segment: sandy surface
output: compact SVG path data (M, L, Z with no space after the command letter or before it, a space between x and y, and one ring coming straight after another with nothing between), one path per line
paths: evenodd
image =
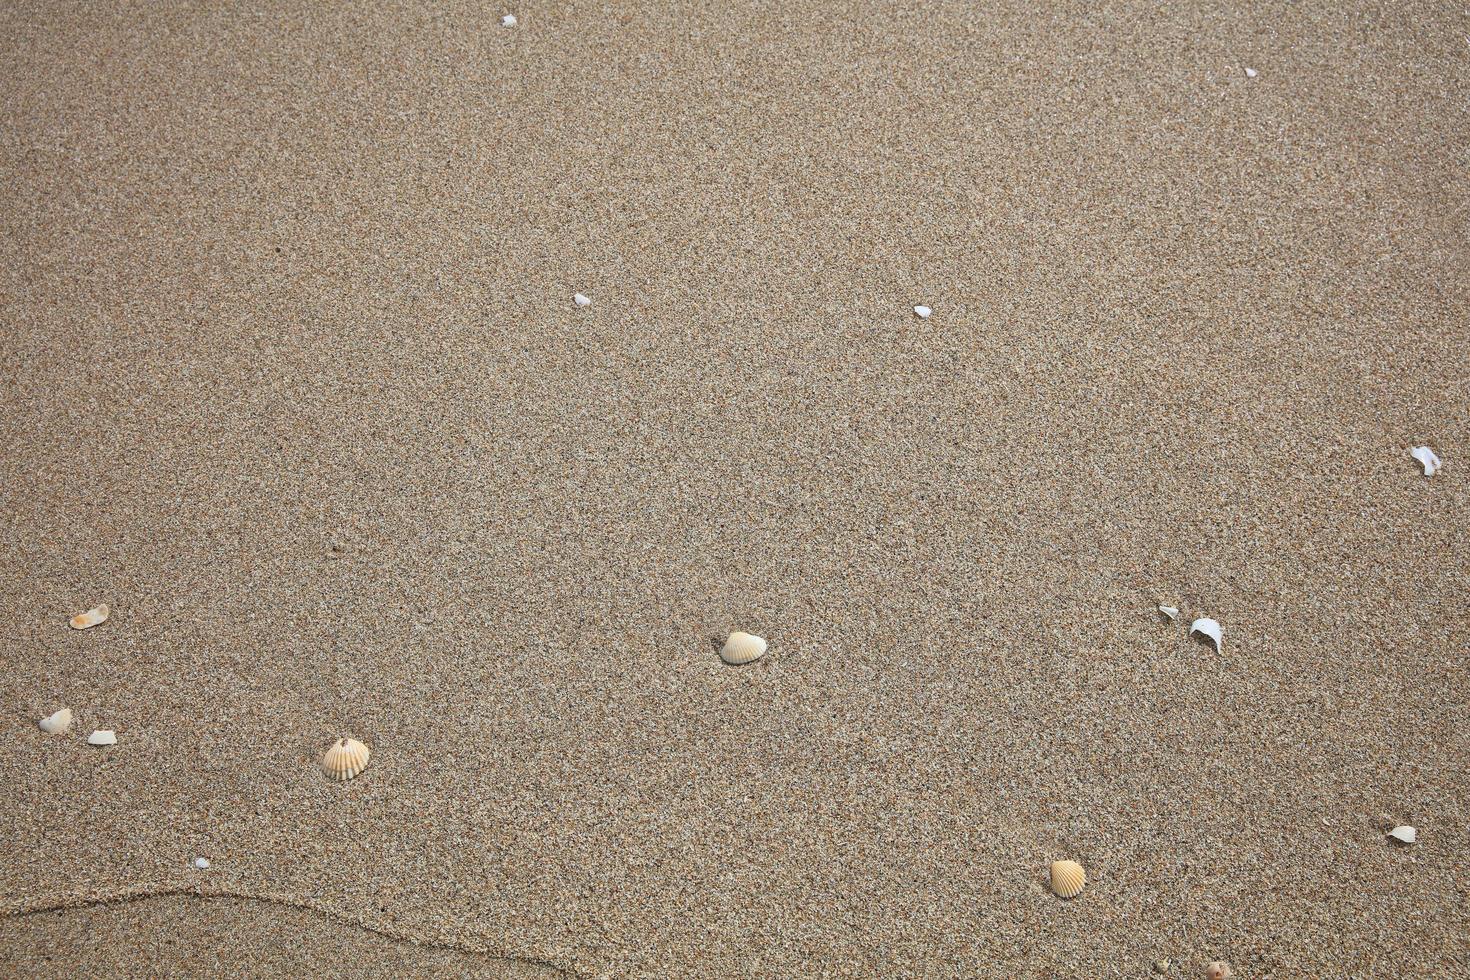
M0 914L183 888L308 906L237 933L258 973L293 971L281 931L363 938L349 923L462 951L523 957L585 976L1139 976L1165 956L1187 977L1218 956L1249 977L1450 975L1470 971L1470 621L1465 550L1470 481L1470 12L1452 3L1007 3L517 4L518 28L498 28L502 7L272 4L232 13L186 5L10 3L0 7L0 369L0 563ZM181 899L0 920L0 963L32 964L39 943L94 973L137 965L125 943L84 944L72 915L144 931L243 914L218 903ZM367 741L374 764L351 784L328 785L316 759L339 733ZM1152 613L1162 600L1224 624L1220 655ZM721 665L713 647L732 628L766 635L771 652L744 669ZM1092 883L1071 903L1046 893L1045 867L1059 856L1083 861ZM44 737L34 720L65 704L78 713L71 737ZM113 620L80 634L65 619L102 600ZM1407 454L1421 442L1447 461L1429 480ZM1413 849L1384 841L1395 822L1420 828ZM116 748L86 746L92 727L117 729Z

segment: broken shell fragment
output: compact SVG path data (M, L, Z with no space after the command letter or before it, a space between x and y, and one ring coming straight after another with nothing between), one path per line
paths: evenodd
M517 23L517 18L511 14L506 14L499 20L502 27L514 27Z
M921 318L926 319L930 317L932 313L932 309L930 307L923 305L916 305L913 309L914 313Z
M210 866L210 862L205 858L201 857L197 857L192 860L191 865L198 870L207 870Z
M1086 883L1085 871L1079 863L1070 860L1054 861L1050 867L1051 890L1060 897L1070 899L1081 893Z
M1411 456L1417 461L1422 464L1425 476L1432 476L1438 473L1443 463L1429 446L1419 446L1411 449Z
M1208 980L1225 980L1232 975L1233 972L1228 963L1221 961L1213 961L1206 967L1205 976Z
M577 292L574 296L574 302L577 307L582 308L589 307L592 303L591 299L587 296Z
M1257 71L1252 68L1246 67L1244 70L1248 78L1253 78L1257 77Z
M1216 620L1209 618L1196 619L1191 625L1190 634L1199 633L1210 639L1213 643L1217 652L1221 651L1222 635L1221 627Z
M1180 610L1176 607L1165 605L1158 605L1157 611L1170 620L1176 620L1180 614Z
M1404 825L1396 827L1389 831L1387 836L1399 842L1412 845L1416 843L1416 829L1411 826Z
M725 663L732 665L741 665L754 661L763 655L767 648L767 643L763 638L743 632L735 632L730 635L720 652L720 656Z
M95 746L111 746L117 743L115 731L111 730L95 730L88 736L88 744Z
M84 630L102 624L108 619L110 612L108 605L104 603L92 609L71 618L70 625L73 629Z
M352 779L366 768L370 755L368 747L355 739L343 737L332 745L323 756L322 767L328 778L337 781L344 781Z
M65 734L73 719L73 712L68 708L63 708L42 719L38 723L41 730L49 734Z

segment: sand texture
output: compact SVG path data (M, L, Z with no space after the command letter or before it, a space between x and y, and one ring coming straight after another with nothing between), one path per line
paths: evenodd
M45 949L78 974L211 970L152 932L236 937L233 970L297 976L306 946L339 941L407 972L551 968L582 977L1141 977L1166 956L1182 978L1226 958L1240 977L1450 976L1470 974L1470 520L1470 11L1455 3L648 3L404 4L0 4L0 501L0 963L43 976ZM317 760L343 734L373 749L362 776L330 785ZM1049 864L1080 860L1089 885L1071 902L1046 890ZM732 629L767 638L764 658L731 668L718 650ZM65 705L77 714L69 736L44 735L35 720ZM1223 651L1185 635L1194 615L1222 623ZM112 618L82 633L66 620L102 601ZM1423 443L1445 460L1432 479L1408 456ZM1401 822L1419 828L1413 847L1384 839ZM118 732L113 748L84 744L94 727Z

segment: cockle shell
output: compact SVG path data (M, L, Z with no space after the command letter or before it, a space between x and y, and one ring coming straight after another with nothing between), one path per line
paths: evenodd
M88 736L88 744L95 746L111 746L117 743L115 731L111 730L95 730Z
M322 763L323 770L329 779L337 781L344 781L352 779L366 768L370 755L368 747L355 739L344 737L333 744L324 755Z
M1394 828L1387 833L1389 837L1404 844L1415 844L1417 835L1415 828L1411 826L1403 825Z
M84 630L102 624L108 619L110 612L108 605L104 603L92 609L71 618L70 625L73 629Z
M725 664L741 665L754 661L763 655L767 648L767 643L763 638L743 632L734 632L729 637L721 650L720 655Z
M916 305L913 309L914 313L921 318L928 319L932 314L932 310L930 307L923 305Z
M1190 634L1199 633L1210 639L1213 643L1217 652L1221 651L1222 637L1221 627L1216 620L1209 618L1196 619L1191 625Z
M1079 863L1070 860L1054 861L1050 867L1050 878L1052 891L1060 897L1070 899L1081 893L1086 884L1086 873Z
M1170 620L1176 620L1180 614L1180 610L1176 607L1165 605L1159 605L1156 610Z
M73 712L68 708L63 708L42 719L38 723L41 730L49 734L65 734L73 719Z
M1432 476L1438 473L1443 463L1429 446L1419 446L1411 449L1411 456L1423 466L1425 476Z
M1229 964L1223 961L1213 961L1206 967L1205 976L1208 980L1225 980L1232 975L1233 972Z

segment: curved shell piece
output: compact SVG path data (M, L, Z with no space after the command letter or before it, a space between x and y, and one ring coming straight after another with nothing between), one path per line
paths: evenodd
M1050 867L1051 889L1060 897L1070 899L1081 893L1086 883L1086 872L1079 863L1070 860L1054 861Z
M1157 611L1170 620L1176 620L1180 614L1180 610L1176 607L1165 605L1158 605Z
M1224 961L1213 961L1206 967L1205 976L1208 980L1225 980L1232 975L1233 972L1229 964Z
M84 630L102 624L108 619L110 612L108 605L104 603L94 608L70 618L70 626L77 630Z
M728 638L721 651L720 656L725 663L733 665L741 665L754 661L763 655L767 648L767 643L763 638L743 632L734 632Z
M68 708L63 708L42 719L38 723L41 730L49 734L65 734L73 720L73 712Z
M1411 449L1411 456L1423 466L1425 476L1432 476L1439 472L1442 462L1429 446L1419 446Z
M327 777L335 781L344 781L352 779L366 768L370 755L368 747L359 741L348 737L343 737L333 744L324 755L322 762L322 768Z
M1393 839L1404 844L1415 844L1417 835L1414 827L1406 825L1402 825L1394 828L1388 832L1388 836Z
M917 305L912 309L916 315L923 319L928 319L932 314L932 309L925 305Z
M88 736L88 744L95 746L108 746L115 745L117 742L115 731L111 730L95 730Z
M580 308L584 308L588 307L592 304L592 300L584 294L580 293L575 293L573 299L576 306Z
M1222 636L1221 626L1214 619L1208 618L1195 619L1191 626L1190 634L1199 633L1210 639L1213 643L1217 652L1221 652Z

